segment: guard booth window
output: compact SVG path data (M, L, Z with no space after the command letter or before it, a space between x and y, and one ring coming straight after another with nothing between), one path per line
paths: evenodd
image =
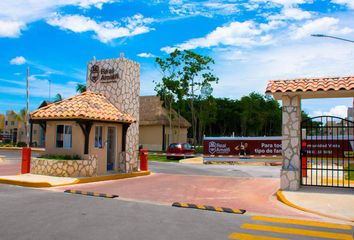
M72 127L69 125L57 125L56 134L56 147L59 148L71 148L72 146Z
M103 146L102 141L102 137L103 127L101 126L96 126L95 129L95 142L94 144L95 148L102 148Z

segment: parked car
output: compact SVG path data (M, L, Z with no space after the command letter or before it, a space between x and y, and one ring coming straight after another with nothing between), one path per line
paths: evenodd
M195 150L191 144L187 143L171 143L168 148L166 153L166 157L167 159L171 159L173 158L178 159L190 157L194 156L195 152Z

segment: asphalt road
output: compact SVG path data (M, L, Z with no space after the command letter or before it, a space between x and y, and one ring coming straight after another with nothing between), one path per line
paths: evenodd
M271 221L252 219L256 216L222 213L191 209L184 209L163 205L159 205L103 198L32 189L0 184L0 240L23 240L27 239L40 240L56 239L64 240L68 239L87 240L107 239L132 240L140 239L149 240L164 240L199 239L203 240L228 239L241 239L236 237L245 234L251 234L253 240L255 236L268 236L291 239L319 239L318 236L333 234L336 238L343 235L348 240L353 232L347 225L346 230L329 227L318 227L318 223L305 224L301 222L296 225ZM310 232L305 230L312 230L317 232Z

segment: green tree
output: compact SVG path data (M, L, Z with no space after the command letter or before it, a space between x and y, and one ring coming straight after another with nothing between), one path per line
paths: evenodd
M26 109L27 108L22 108L19 113L16 113L14 110L13 113L15 117L15 118L19 123L24 125L24 131L26 136L27 136L28 126L28 113Z
M64 99L60 93L57 93L54 98L54 102L59 102L63 100Z
M204 88L208 88L212 91L211 83L218 83L218 78L214 75L210 65L214 64L214 60L208 56L203 56L188 50L181 51L175 48L175 51L171 52L167 58L155 58L162 72L162 81L156 84L156 90L158 94L160 93L168 94L173 99L177 100L178 113L180 113L181 105L183 99L188 99L192 123L192 130L193 144L196 144L196 135L197 127L196 110L194 104L195 100L202 95L201 90Z
M87 89L85 84L80 84L79 82L76 86L76 92L81 93L86 92Z

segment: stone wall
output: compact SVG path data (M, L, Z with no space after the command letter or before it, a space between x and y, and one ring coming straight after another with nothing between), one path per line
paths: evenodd
M94 155L90 155L88 160L56 160L37 158L31 158L31 166L30 173L35 174L54 176L63 177L91 177L97 175L97 157Z
M300 153L301 148L300 144L301 119L301 100L300 96L282 96L282 137L283 135L282 144L282 150L283 162L281 172L281 190L298 190L300 186L300 172L301 168Z
M118 161L118 172L130 172L138 170L138 163L137 159L139 139L139 106L140 84L140 65L137 63L122 57L120 58L96 61L96 59L88 63L87 84L87 89L90 91L101 93L113 104L121 111L129 114L135 118L137 122L130 125L128 129L125 150L123 153L117 153Z

